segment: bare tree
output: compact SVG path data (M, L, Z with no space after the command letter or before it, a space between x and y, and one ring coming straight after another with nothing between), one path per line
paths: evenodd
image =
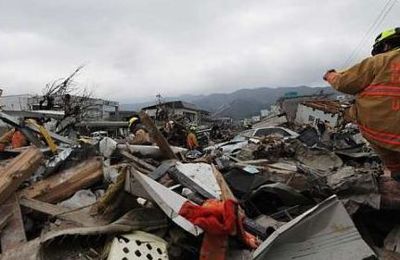
M79 119L82 115L86 113L91 104L90 100L92 99L92 92L86 88L80 88L74 79L84 67L84 65L80 65L67 77L58 79L52 82L47 84L43 90L43 95L40 99L39 104L39 109L62 109L65 113L64 117L73 116Z

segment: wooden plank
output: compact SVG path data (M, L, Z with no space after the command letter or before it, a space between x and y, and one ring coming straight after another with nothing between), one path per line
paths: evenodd
M11 249L16 248L22 245L27 241L24 228L22 216L17 196L13 193L0 207L0 218L4 218L11 213L12 214L7 224L4 228L0 234L0 240L2 252L6 252L6 251Z
M34 210L51 216L70 221L82 226L95 226L101 224L97 220L89 215L84 213L81 211L76 211L56 205L32 199L22 198L20 201L20 205Z
M178 159L178 158L172 150L170 146L167 141L155 125L151 118L143 111L142 110L139 114L139 115L143 124L146 126L149 133L153 140L156 142L164 156L169 159Z
M154 171L156 168L156 167L146 162L131 154L126 151L120 151L121 155L122 155L129 160L134 162L143 168L150 171Z
M235 196L234 195L230 189L223 176L222 175L214 165L215 164L211 164L211 165L213 172L218 184L219 184L221 191L221 200L225 200L229 199L236 200Z
M12 160L8 165L1 169L0 174L0 204L7 200L18 188L21 183L32 175L37 169L42 161L43 155L40 150L34 147L30 147Z
M22 198L34 198L41 201L51 203L57 203L73 195L77 191L88 187L103 179L102 160L99 156L94 158L87 160L76 166L59 173L51 176L28 187L22 190L18 195Z

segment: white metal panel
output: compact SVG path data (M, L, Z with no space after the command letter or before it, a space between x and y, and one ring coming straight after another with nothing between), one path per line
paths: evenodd
M286 224L282 226L278 229L259 246L253 255L253 259L284 260L294 259L301 260L347 260L362 259L375 255L371 248L365 243L340 200L334 195Z
M221 189L216 179L212 169L211 165L204 163L188 163L184 164L178 161L176 165L177 170L198 184L199 186L212 195L217 199L220 199L221 193Z

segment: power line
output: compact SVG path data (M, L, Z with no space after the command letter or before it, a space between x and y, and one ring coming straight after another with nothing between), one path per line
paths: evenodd
M396 2L396 0L387 0L385 4L380 12L365 34L363 36L361 40L356 47L352 52L348 58L346 60L343 66L344 67L350 64L350 63L353 59L354 58L358 56L359 52L363 47L366 41L370 36L371 32L374 32L376 29L382 22L393 7Z
M378 33L378 28L380 28L382 24L386 17L392 9L396 3L397 1L398 0L393 0L393 1L389 7L383 15L380 20L376 25L374 31L374 35ZM365 45L362 45L360 49L360 52L364 47L365 49ZM357 58L358 57L360 53L359 53L353 58Z

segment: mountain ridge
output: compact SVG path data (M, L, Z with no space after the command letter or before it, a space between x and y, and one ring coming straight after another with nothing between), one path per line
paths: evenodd
M248 88L239 89L230 93L216 93L196 95L188 94L175 97L169 97L163 98L163 101L167 101L180 100L192 103L200 108L208 111L213 115L217 117L228 116L238 120L247 117L259 114L260 110L269 108L269 106L275 103L275 101L289 92L295 92L299 95L310 95L322 92L326 94L337 93L335 90L329 87L320 87L297 86L293 87L284 87L274 88L270 87ZM127 104L121 104L121 110L129 110L126 108L137 110L155 103L155 101L149 102Z

